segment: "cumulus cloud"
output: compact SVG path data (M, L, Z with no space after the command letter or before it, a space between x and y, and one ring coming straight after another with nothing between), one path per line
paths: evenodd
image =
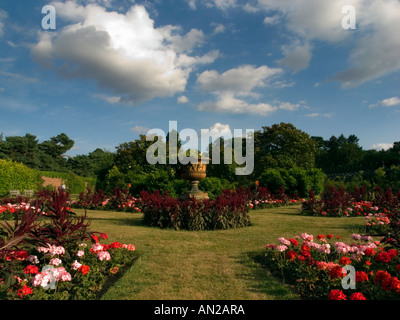
M230 130L230 125L228 124L222 124L218 122L216 123L208 129L213 130L215 129L219 131Z
M253 10L247 10L248 5L242 5L243 10L247 12L265 12L266 16L264 20L266 26L279 23L281 27L290 32L289 42L282 47L283 58L279 61L281 65L296 72L304 70L308 67L312 59L313 47L314 42L323 42L333 45L340 45L349 40L353 43L353 47L348 58L348 67L331 76L331 80L341 83L342 87L355 87L367 82L400 70L400 38L397 33L400 28L400 2L396 0L332 0L328 1L314 0L257 0L250 3ZM351 5L356 9L357 30L344 30L341 23L344 16L341 9L346 5ZM233 1L231 8L237 4Z
M223 92L228 91L243 95L249 95L254 88L266 86L269 79L276 75L280 74L284 71L279 68L271 68L264 66L257 67L250 65L243 65L236 68L229 69L220 75L216 70L209 70L205 71L198 76L197 82L201 87L202 89L210 91Z
M177 100L177 102L181 104L188 103L189 101L189 100L186 96L182 95L183 96L179 96Z
M238 99L231 93L219 94L216 101L203 102L198 106L198 110L203 111L208 111L220 113L224 113L224 112L236 114L249 114L267 116L273 113L278 110L278 108L267 103L250 103L242 99Z
M357 10L358 20L360 24L361 37L356 41L355 46L349 58L349 67L335 75L333 79L341 82L344 87L353 87L358 86L368 81L387 75L400 69L400 39L397 32L400 28L400 2L392 0L382 1L360 1L361 4ZM362 30L368 30L362 34Z
M198 105L198 110L203 111L208 111L220 113L245 114L249 114L267 116L279 110L295 111L302 106L299 104L294 104L287 102L274 101L273 104L261 101L262 95L256 92L256 88L271 87L275 85L270 81L276 76L282 74L283 70L279 68L270 68L267 66L256 67L251 65L242 65L219 74L216 70L209 70L205 71L198 76L197 83L200 88L214 95L214 100L203 102Z
M201 30L193 29L183 35L180 27L168 25L156 28L144 6L134 5L124 14L108 10L94 3L83 6L71 1L53 3L59 17L71 23L56 33L39 32L39 41L31 50L32 58L46 68L51 68L64 78L84 78L93 80L102 88L110 89L121 98L119 102L130 104L138 104L144 101L158 97L168 97L184 91L186 86L189 75L196 66L213 62L218 56L218 51L213 51L201 56L195 56L191 55L195 49L204 44L205 37Z
M383 99L383 100L379 102L374 104L370 104L369 107L369 108L380 107L380 106L385 107L390 107L398 105L400 105L400 98L398 97L390 97L392 98Z

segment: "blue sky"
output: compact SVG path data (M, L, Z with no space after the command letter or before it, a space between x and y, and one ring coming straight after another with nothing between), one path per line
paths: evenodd
M169 121L178 121L178 131L187 128L197 130L210 128L247 129L259 130L274 123L289 122L309 134L328 139L332 136L356 134L363 149L389 147L394 141L400 141L400 36L400 1L396 0L251 0L205 0L127 1L105 0L53 2L49 1L1 0L0 5L0 131L4 137L29 133L37 136L42 141L63 132L76 142L69 155L86 154L98 148L114 151L120 143L134 140L149 129L160 128L167 132ZM42 29L42 19L47 15L41 11L46 4L55 7L56 29ZM349 16L341 9L350 4L356 11L356 29L344 29L341 21Z

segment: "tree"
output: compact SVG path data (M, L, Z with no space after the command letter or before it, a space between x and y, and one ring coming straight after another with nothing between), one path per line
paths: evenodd
M341 172L356 171L360 169L360 165L365 155L364 150L358 145L359 139L354 135L350 135L346 138L342 133L339 137L333 136L328 140L324 140L319 137L313 137L312 139L317 142L316 162L316 166L330 173Z
M281 123L279 124L275 124L270 127L262 127L262 131L256 131L254 136L255 140L255 152L256 174L258 176L267 168L282 168L289 169L295 167L306 169L313 168L315 164L315 156L316 144L312 138L306 133L298 129L293 125L289 123Z

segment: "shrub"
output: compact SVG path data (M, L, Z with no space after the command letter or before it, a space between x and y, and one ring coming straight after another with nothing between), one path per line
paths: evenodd
M43 183L40 172L36 170L31 169L20 163L9 160L0 160L0 196L3 197L8 196L10 190L20 190L21 192L24 190L33 190L35 191L40 189Z
M243 190L238 190L234 191L228 190L224 190L221 195L218 195L215 200L210 200L198 201L193 198L188 200L181 200L170 196L166 193L162 194L158 191L151 193L144 191L140 194L140 204L143 214L143 221L146 225L155 227L164 228L195 230L209 230L235 228L247 226L251 223L248 213L248 207L246 204L247 199Z
M217 196L222 194L223 190L228 190L226 189L232 190L236 189L236 187L234 183L230 183L228 180L220 178L214 177L206 177L206 178L200 181L199 183L199 187L201 191L207 192L210 199L215 199Z

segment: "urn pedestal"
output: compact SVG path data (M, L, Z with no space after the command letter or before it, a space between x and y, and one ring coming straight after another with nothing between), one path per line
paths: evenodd
M182 195L183 199L195 198L197 200L202 200L209 199L208 194L200 190L198 186L199 182L206 177L206 168L207 164L201 162L201 158L199 158L198 163L194 164L190 163L183 168L182 174L182 178L190 181L191 185L191 189L187 192Z

